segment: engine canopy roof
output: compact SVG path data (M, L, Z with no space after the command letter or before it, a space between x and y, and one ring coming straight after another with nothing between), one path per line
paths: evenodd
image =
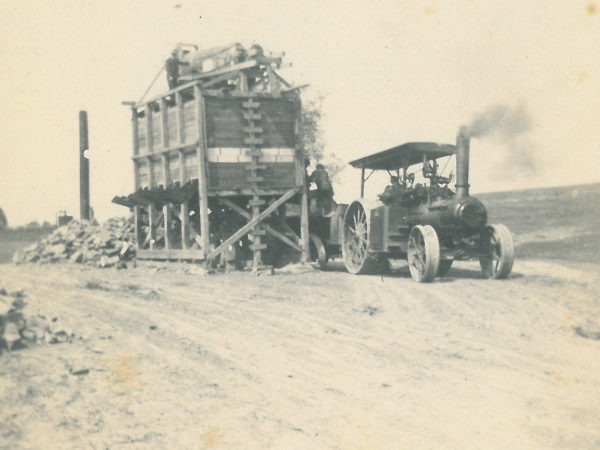
M452 155L456 153L456 146L448 144L441 144L430 142L410 142L352 161L348 164L355 168L362 168L374 170L393 170L414 165L423 162L423 154L427 157L428 161Z

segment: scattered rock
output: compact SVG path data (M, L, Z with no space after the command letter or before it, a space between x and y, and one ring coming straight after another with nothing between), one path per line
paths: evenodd
M581 326L573 327L576 334L582 337L587 339L600 340L600 331L596 332L591 332L582 328Z
M3 332L3 336L2 337L8 350L12 349L14 344L21 338L17 324L13 323L14 322L10 322L5 325Z
M378 312L378 309L379 308L368 305L366 305L363 310L362 312L367 314L370 316L372 316Z
M49 341L50 344L55 344L71 342L75 335L64 330L59 330L53 334Z
M28 263L53 263L63 261L93 265L104 268L111 267L128 268L127 262L135 259L135 239L134 226L132 220L123 218L112 218L102 225L95 222L82 222L72 221L68 224L58 228L49 236L27 247L23 251L13 254L13 262L17 264Z
M90 370L86 368L84 369L74 370L70 370L70 374L76 376L81 376L89 374Z

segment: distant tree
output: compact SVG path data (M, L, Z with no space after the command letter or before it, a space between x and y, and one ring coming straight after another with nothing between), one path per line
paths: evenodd
M322 111L322 105L324 100L324 96L320 95L314 99L303 102L302 113L302 143L304 148L305 154L310 160L312 164L320 163L324 165L332 181L339 171L343 168L344 164L334 153L325 151L325 144L321 127Z
M26 229L39 229L40 227L40 226L39 222L35 221L32 221L26 225Z
M8 225L6 216L2 209L0 207L0 231L1 231L7 228Z

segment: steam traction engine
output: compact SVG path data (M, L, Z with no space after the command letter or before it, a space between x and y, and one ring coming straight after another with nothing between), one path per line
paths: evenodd
M350 162L353 167L361 169L361 197L346 206L340 205L330 224L329 231L320 235L328 254L335 254L340 247L347 270L354 274L373 272L386 266L387 259L407 258L411 275L416 281L425 282L432 281L436 276L445 274L450 268L454 260L479 259L483 275L488 278L505 279L512 270L514 252L511 234L505 225L487 225L487 210L478 199L469 196L468 172L469 164L469 139L462 130L457 137L457 146L424 142L408 143ZM364 183L374 171L385 171L395 174L394 181L376 201L364 200ZM457 167L456 193L448 188L452 177L442 177L437 172L437 159L455 154ZM408 173L409 169L420 165L425 178L429 180L429 185L414 185L414 173ZM365 178L367 169L372 172Z
M274 240L292 248L306 261L309 253L308 214L303 151L299 140L301 108L298 91L275 72L281 65L281 56L265 56L261 48L255 45L247 51L238 44L201 52L178 47L174 54L184 69L180 74L169 73L169 84L177 83L170 91L150 100L131 104L133 133L133 156L135 191L127 196L115 197L113 202L129 207L134 213L138 247L137 258L144 259L225 261L237 263L251 260L255 270L261 269L268 253L267 241ZM285 221L286 205L295 201L301 227L294 232Z

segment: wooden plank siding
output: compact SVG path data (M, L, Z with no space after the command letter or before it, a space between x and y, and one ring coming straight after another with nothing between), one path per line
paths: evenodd
M303 184L298 174L304 167L295 154L298 150L298 101L291 97L257 97L202 95L202 103L197 101L198 90L190 90L185 93L178 93L134 108L134 170L138 188L149 188L161 185L167 186L176 183L184 183L198 178L200 166L196 147L199 139L198 124L204 122L206 149L207 188L213 196L221 190L229 195L233 192L251 189L250 170L251 155L247 153L251 146L247 141L249 132L257 134L259 142L259 186L270 192L277 190L285 191ZM247 109L242 105L250 99L260 105L250 112L256 116L252 131L248 129ZM198 111L198 104L203 105L203 112Z
M207 96L205 101L207 124L206 122L208 147L226 147L237 148L247 146L245 139L247 135L244 130L248 121L244 117L245 110L242 105L244 98L224 98ZM293 100L286 98L265 98L254 99L261 105L258 110L260 126L262 130L262 143L259 145L263 148L294 148L296 143L295 120L296 108Z

